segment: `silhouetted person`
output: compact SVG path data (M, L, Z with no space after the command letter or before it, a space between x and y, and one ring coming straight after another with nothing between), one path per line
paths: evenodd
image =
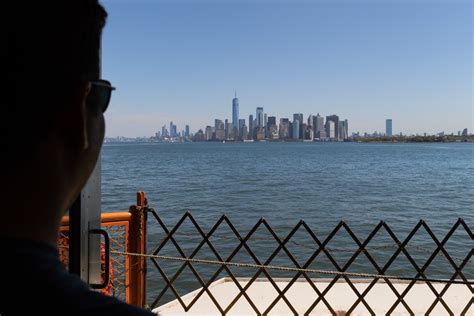
M1 127L2 185L1 190L2 212L0 216L0 287L0 316L18 314L41 315L153 315L148 312L93 291L77 277L66 272L60 262L56 245L61 218L84 186L94 167L103 141L105 127L103 113L107 107L111 91L110 83L99 79L99 52L101 32L107 15L104 9L94 0L40 0L36 1L4 1L0 6L2 40L1 57L2 92L0 97L2 104Z

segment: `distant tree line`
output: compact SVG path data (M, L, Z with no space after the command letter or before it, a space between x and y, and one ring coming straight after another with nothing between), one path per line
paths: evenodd
M413 143L430 142L428 143L435 142L474 142L474 135L465 136L445 135L431 135L427 136L397 136L389 137L385 136L377 137L363 137L355 138L354 141L367 142L391 142L395 143L398 142Z

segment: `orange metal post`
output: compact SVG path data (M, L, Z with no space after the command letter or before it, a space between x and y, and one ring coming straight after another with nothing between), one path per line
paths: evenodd
M148 207L144 192L137 192L137 205L131 206L129 211L131 216L128 251L134 253L146 254L146 208ZM130 292L129 303L142 307L144 307L146 303L146 261L144 257L130 256L130 269L127 276Z

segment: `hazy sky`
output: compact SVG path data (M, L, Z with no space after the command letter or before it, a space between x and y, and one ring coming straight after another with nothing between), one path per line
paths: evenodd
M249 114L255 115L255 107L262 106L267 114L292 118L293 113L330 115L335 114L349 121L349 132L384 131L386 118L392 118L394 133L455 132L464 128L474 131L473 102L472 2L468 0L422 1L395 0L389 1L293 1L133 1L102 1L110 15L103 36L103 76L117 87L107 114L107 136L150 136L170 121L177 123L179 132L188 123L193 131L214 124L214 118L231 119L231 105L235 89L240 100L240 118L248 119Z

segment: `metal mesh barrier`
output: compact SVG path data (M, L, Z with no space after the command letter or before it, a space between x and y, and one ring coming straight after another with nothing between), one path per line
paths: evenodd
M126 290L129 285L126 279L128 264L127 257L116 255L111 251L127 251L127 226L124 222L122 225L110 225L106 224L101 226L108 232L110 239L111 260L110 267L110 276L111 278L108 291L109 295L116 297L126 302Z
M454 283L472 294L463 303L461 315L472 313L474 268L472 262L474 239L472 231L463 219L457 220L444 236L436 236L426 222L420 221L408 232L400 234L382 220L365 234L356 233L343 220L321 237L302 219L291 229L283 234L274 228L263 218L245 231L236 227L226 215L221 216L208 230L204 230L191 213L186 212L174 226L168 227L156 211L149 209L148 228L148 252L147 258L149 262L147 274L148 290L148 300L153 308L176 299L185 311L189 311L200 299L207 298L222 315L228 314L236 303L244 299L252 312L258 315L271 313L277 304L286 304L290 314L298 314L288 295L297 282L306 282L312 289L313 298L304 311L305 315L312 313L321 303L333 315L340 313L332 305L329 297L334 286L344 281L353 297L344 313L349 314L362 306L367 314L376 315L368 300L377 284L384 283L393 297L387 314L394 314L401 310L408 314L414 314L407 297L417 284L423 283L433 300L426 308L425 314L431 314L439 305L446 314L454 315L453 310L446 301L446 294ZM248 290L262 280L269 283L276 294L272 302L265 306L258 306ZM239 293L224 303L217 299L211 288L213 283L222 277L231 281ZM183 295L195 290L192 300L187 303L182 299ZM324 277L328 284L323 289L315 284ZM366 279L364 289L357 286L357 280ZM285 279L285 287L276 284ZM401 281L405 286L399 287Z
M101 290L104 294L116 297L130 304L144 307L145 301L145 260L135 256L122 255L125 253L145 253L146 220L145 211L146 200L143 192L137 193L137 204L130 207L129 212L103 213L101 216L101 227L108 232L110 243L110 261L109 268L110 281L106 288ZM60 258L66 269L68 268L69 252L69 217L65 216L62 221L58 241L58 246ZM105 276L105 251L103 243L101 249L102 266L101 269L103 279Z
M263 217L251 227L242 227L242 223L234 223L224 214L214 223L206 222L200 225L190 212L186 212L174 225L168 226L155 210L149 208L143 192L138 192L136 206L131 206L129 212L102 214L102 227L109 233L111 241L111 282L104 292L132 304L154 308L170 302L177 302L183 311L189 311L204 300L220 314L231 314L234 306L244 303L248 306L248 314L269 314L284 305L289 314L318 314L322 307L332 315L351 314L376 314L372 299L380 295L380 283L386 287L384 294L390 296L389 305L384 314L414 314L411 293L416 292L421 284L429 300L422 314L472 315L474 309L474 267L472 258L474 251L474 238L471 228L463 219L459 219L441 235L438 228L436 235L426 222L420 220L411 230L402 232L382 221L373 227L366 227L363 233L350 227L343 220L333 228L327 227L324 232L313 230L303 219L293 227L272 227ZM58 243L61 258L67 269L69 239L68 234L68 222L64 221ZM212 287L224 279L234 287L234 294L223 302ZM342 283L346 288L346 306L343 311L334 306L334 292ZM303 310L294 304L295 291L303 283L311 294L304 298L306 304ZM266 283L266 290L275 293L263 306L258 300L261 294L254 290L259 283ZM466 294L455 309L450 302L454 286Z
M126 302L126 292L128 285L126 281L126 277L128 264L127 257L125 256L114 254L119 251L123 252L127 251L128 226L128 222L119 222L117 223L103 223L102 228L106 230L109 235L110 239L111 260L109 269L110 275L110 283L105 289L101 290L104 294L116 297ZM61 260L67 270L68 269L69 247L69 231L67 226L62 228L58 240L58 246ZM104 255L103 244L101 245L102 255ZM102 272L106 268L102 265Z

